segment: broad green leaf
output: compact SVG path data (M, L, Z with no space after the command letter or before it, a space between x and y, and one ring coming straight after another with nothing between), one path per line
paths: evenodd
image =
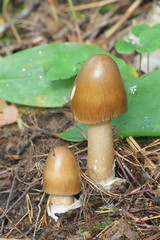
M64 80L52 82L48 81L44 78L36 80L26 78L26 80L24 77L23 81L15 79L10 79L10 81L0 81L0 98L7 100L7 101L25 105L29 106L48 107L52 107L63 106L64 104L69 102L70 97L70 93L74 80L73 76L72 78L66 80Z
M66 79L74 75L77 75L81 67L81 64L75 64L74 62L68 61L68 58L64 58L64 59L60 61L58 60L52 61L52 63L50 67L50 69L47 73L47 79L52 80L50 81L62 80ZM80 62L82 63L83 61L81 60ZM54 65L54 69L53 67Z
M125 79L123 80L127 81L131 81L137 78L138 78L138 73L134 67L132 66L131 65L129 69L128 65L126 65L121 71L122 77L125 73Z
M82 66L85 62L87 60L94 55L99 54L105 54L111 57L117 64L121 72L122 70L123 72L123 68L127 68L130 73L130 67L121 59L114 56L100 48L92 45L89 45L77 43L61 43L62 46L59 50L59 54L57 51L57 54L55 58L51 59L49 63L48 64L48 71L46 67L45 70L47 75L47 79L54 81L62 79L66 79L74 75L77 75ZM126 78L126 72L124 72L123 77Z
M117 126L120 125L120 136L127 137L131 135L134 137L149 136L160 136L160 110L159 112L160 106L160 70L152 72L141 77L133 81L127 82L126 85L128 97L128 112L118 117L113 119L113 125Z
M88 131L88 125L79 123L77 123L77 126L75 126L68 131L64 133L61 133L55 134L59 137L66 140L76 142L80 142L86 140L86 138L85 138L83 133L81 132L87 133Z
M115 126L120 126L120 130L118 135L125 138L131 136L135 137L150 136L160 136L160 80L159 75L160 77L160 70L152 72L141 77L135 80L126 82L126 87L128 99L128 111L122 115L112 119L112 124ZM81 141L85 140L85 139L79 130L79 134L76 127L72 128L72 129L65 133L57 134L62 138L70 141ZM79 124L77 126L86 132L87 130L87 125Z
M106 54L112 57L117 63L124 79L128 78L132 79L136 78L135 73L131 67L126 64L123 60L115 57L96 46L76 43L60 43L56 44L44 45L21 51L3 59L0 62L0 98L15 103L25 105L47 107L58 107L62 106L69 101L70 92L76 75L82 65L87 59L96 54Z

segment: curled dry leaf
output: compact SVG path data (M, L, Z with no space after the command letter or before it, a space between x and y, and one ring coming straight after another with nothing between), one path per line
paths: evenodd
M13 105L7 105L7 104L4 100L0 99L0 126L8 125L9 124L13 123L17 120L18 114L18 110L15 105L11 104Z

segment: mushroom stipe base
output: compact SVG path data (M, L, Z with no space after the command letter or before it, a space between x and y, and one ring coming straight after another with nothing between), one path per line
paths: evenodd
M115 188L115 186L119 187L118 186L127 182L125 181L127 180L119 178L115 178L110 181L102 181L98 184L101 186L106 190L109 191L111 190L112 192L113 185Z
M52 204L50 197L49 197L47 205L48 206L47 208L47 212L49 216L53 218L57 223L58 219L58 216L56 216L56 212L57 214L64 213L65 213L71 210L79 208L82 206L82 196L83 198L82 194L79 199L73 198L73 203L71 205L55 204L57 203Z

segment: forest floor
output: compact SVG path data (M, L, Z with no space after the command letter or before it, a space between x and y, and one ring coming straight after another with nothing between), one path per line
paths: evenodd
M17 106L22 125L14 123L0 128L0 215L1 234L0 239L48 239L99 239L118 240L127 239L134 240L138 239L151 240L160 239L160 188L159 184L160 178L159 170L160 150L160 139L150 137L119 139L114 136L115 170L115 176L126 180L124 184L114 186L110 191L106 191L93 183L87 176L86 170L87 154L87 142L76 143L65 141L57 137L55 133L64 132L75 124L69 107L65 107L53 109L49 108L40 108L25 106ZM5 57L21 50L44 44L62 42L82 42L96 45L118 57L122 57L128 64L132 64L135 53L121 56L115 51L115 44L117 40L128 34L130 28L135 21L140 22L147 17L152 8L152 1L131 1L127 0L117 1L74 1L75 8L77 15L77 22L74 21L67 1L58 1L55 6L58 18L56 22L53 13L52 2L44 1L30 1L23 3L18 0L10 3L8 12L4 14L11 27L5 29L1 36L0 43L0 56ZM45 161L50 150L54 147L60 145L69 147L75 155L81 170L83 201L82 207L61 215L57 223L47 215L46 210L48 195L42 191L42 177ZM27 15L22 15L18 24L14 24L13 19L25 9Z

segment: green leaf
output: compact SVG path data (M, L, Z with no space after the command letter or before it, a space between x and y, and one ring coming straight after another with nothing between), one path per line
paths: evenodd
M159 78L160 74L160 70L152 72L132 81L128 81L125 83L127 92L128 100L128 111L124 114L120 116L116 117L112 119L112 124L115 126L120 126L120 130L118 135L125 138L131 136L135 137L150 136L160 136L160 96L159 90L160 88L160 82ZM64 133L63 133L57 135L69 141L81 141L85 140L85 139L79 130L79 134L75 127ZM78 124L79 128L86 132L87 130L87 126L82 124Z
M14 103L33 106L48 107L59 107L69 102L70 93L75 76L85 61L92 56L96 54L106 54L112 57L117 63L124 79L129 78L133 79L136 77L133 69L122 60L113 56L101 49L95 46L77 43L59 43L57 44L52 44L40 46L21 51L3 59L0 62L0 98Z
M132 27L131 30L132 34L133 34L137 37L139 37L142 32L147 30L151 28L151 27L145 24L140 24L142 25L137 25Z
M143 25L134 26L131 30L134 35L138 37L139 37L139 45L135 43L133 43L133 39L128 39L127 41L120 39L118 42L117 40L116 49L119 54L120 53L127 53L131 52L135 50L139 53L152 52L160 48L160 24L158 24L152 27L147 26L149 25L141 24Z
M127 65L122 68L124 69L121 69L121 73L123 77L125 74L125 76L124 80L127 81L131 81L137 78L138 78L138 74L136 70L133 66L129 66Z
M126 82L127 93L128 97L128 112L118 117L113 119L112 123L116 126L120 125L120 131L119 136L126 137L131 136L135 137L148 136L160 136L160 96L159 90L160 88L160 82L159 78L160 74L160 69L147 74L133 81Z
M118 53L128 53L133 51L136 50L136 44L133 44L133 39L129 39L126 41L122 39L121 39L117 41L116 45L116 49Z
M160 24L157 24L151 27L145 24L140 24L142 25L137 25L132 27L131 30L131 31L135 36L139 38L142 33L143 32L147 30L156 29L160 29Z
M155 24L157 25L152 26L152 29L160 29L160 24Z
M140 34L139 41L141 45L141 47L136 47L137 52L141 53L148 52L152 52L158 49L159 47L160 49L160 29L151 29L146 31L145 31Z
M82 66L85 62L87 60L94 55L99 54L105 54L111 57L117 64L121 72L126 66L128 67L128 71L130 71L130 67L121 59L114 56L100 48L92 45L89 45L77 43L62 43L58 45L59 49L59 53L57 50L57 54L55 58L51 59L47 65L49 66L45 69L47 75L47 79L54 81L64 79L66 79L74 75L77 75ZM125 71L123 77L125 78Z
M58 60L52 61L52 63L50 67L50 69L47 73L47 79L52 80L50 81L62 80L67 79L73 76L73 75L77 75L78 71L79 72L81 65L82 64L76 64L73 62L69 61L68 62L66 58L60 61ZM53 67L54 65L54 69Z
M35 106L42 107L52 107L63 106L64 104L69 102L70 96L70 92L73 85L74 79L73 77L64 82L64 80L52 82L42 79L44 78L34 81L32 78L31 80L27 78L22 81L15 79L11 79L8 81L0 81L0 98L7 100L7 101L25 105ZM22 85L25 84L25 87Z
M86 139L82 133L82 132L87 133L88 131L88 125L79 123L76 124L78 125L72 128L69 131L62 133L55 134L59 137L63 139L68 141L79 142L86 140Z

